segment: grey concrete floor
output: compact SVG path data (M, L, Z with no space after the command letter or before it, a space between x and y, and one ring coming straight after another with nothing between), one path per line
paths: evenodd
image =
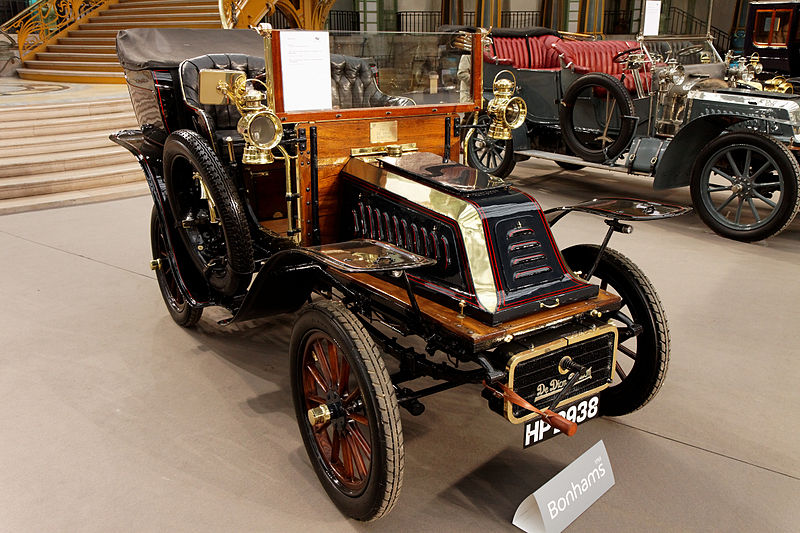
M671 324L672 356L666 383L654 401L636 414L584 424L572 439L562 436L523 451L521 430L487 410L477 387L464 387L430 398L425 415L416 418L403 411L406 458L405 483L396 510L377 524L365 525L342 518L320 487L305 454L291 407L286 354L293 316L282 316L224 329L215 323L221 312L208 312L195 330L180 329L169 318L148 265L150 199L143 198L0 217L2 321L0 333L0 532L68 531L515 531L510 522L518 503L600 439L606 442L617 484L571 526L569 531L800 531L800 335L796 311L800 296L800 221L779 236L763 243L743 244L716 237L693 215L667 221L637 224L632 236L616 236L611 244L639 264L658 289ZM652 193L649 180L604 172L569 173L546 161L520 164L510 180L534 194L545 208L593 197L621 194L689 203L687 191ZM606 225L590 215L570 215L554 228L561 248L579 242L600 242Z

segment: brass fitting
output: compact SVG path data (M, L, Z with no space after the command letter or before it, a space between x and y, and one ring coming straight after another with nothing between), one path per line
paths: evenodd
M309 422L313 426L326 423L331 419L331 414L330 410L327 405L323 404L319 406L308 410L307 414Z

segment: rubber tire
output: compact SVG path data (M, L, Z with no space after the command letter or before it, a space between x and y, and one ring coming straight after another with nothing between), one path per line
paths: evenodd
M236 189L218 157L202 136L191 130L178 130L169 135L164 143L163 162L163 170L169 203L175 220L175 225L185 244L193 261L200 272L205 270L206 262L189 238L187 233L178 220L179 206L174 173L174 163L182 159L186 160L200 176L209 194L215 203L218 219L222 229L226 251L224 266L210 270L206 277L211 287L224 295L232 295L242 291L250 281L250 274L254 271L253 247L244 208Z
M153 206L150 223L151 233L151 246L153 259L159 259L167 262L167 268L163 266L155 271L157 280L163 299L172 318L181 327L192 327L198 322L202 315L203 307L194 307L186 301L180 293L176 283L174 289L170 289L167 276L175 277L167 253L167 247L166 240L163 234L163 227L157 209ZM173 295L173 290L178 293Z
M290 347L290 370L292 393L299 428L310 460L321 483L329 496L343 514L356 520L367 521L377 520L391 511L397 500L401 489L404 467L404 446L401 419L393 385L380 353L373 340L355 316L340 303L331 301L322 301L306 306L301 312L292 331ZM372 436L372 455L369 481L361 494L354 497L341 492L332 481L318 453L304 403L301 366L304 339L317 329L325 332L335 341L348 360L359 384Z
M576 134L572 110L581 92L588 87L599 86L606 90L616 102L622 116L635 116L635 110L632 98L621 81L610 75L603 73L591 73L582 76L572 83L565 93L559 108L559 123L565 143L573 153L587 161L600 163L616 159L629 145L633 138L636 128L636 121L622 121L619 135L605 150L588 148L581 142Z
M694 207L703 222L716 233L724 237L745 242L751 242L765 239L778 234L788 227L795 217L800 207L800 166L794 156L784 144L769 136L754 132L734 132L724 134L714 139L700 152L693 166L690 183L690 190ZM715 219L703 197L703 188L701 182L705 166L714 156L717 151L736 145L751 145L762 149L775 159L784 178L784 193L778 206L778 214L768 223L761 227L745 231L737 231L723 225Z
M646 275L628 258L615 250L606 248L592 277L607 282L609 290L621 296L634 322L641 325L643 330L636 338L636 358L633 366L625 379L601 392L600 408L602 415L619 416L636 411L645 405L657 394L665 378L669 360L670 340L667 319L658 295ZM596 245L581 244L570 247L562 251L563 257L573 271L588 272L595 260L600 247ZM617 357L627 357L619 351ZM613 318L613 314L608 314L607 318Z
M559 161L555 161L555 163L563 169L565 170L572 171L576 171L581 170L586 167L585 166L576 164Z
M488 115L484 114L478 118L479 128L475 128L469 133L465 139L466 145L467 162L471 167L500 178L505 178L512 172L516 164L513 151L513 140L511 139L504 141L492 139L488 136L488 132L491 119ZM481 139L484 143L488 141L499 146L504 145L501 159L499 163L493 167L483 164L477 154L476 142Z

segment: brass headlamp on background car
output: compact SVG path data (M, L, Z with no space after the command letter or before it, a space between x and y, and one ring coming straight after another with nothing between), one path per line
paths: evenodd
M496 75L493 82L493 90L494 96L487 106L487 111L492 120L488 133L490 137L500 140L511 140L511 130L522 125L527 115L527 105L522 98L513 96L516 89L516 80L513 74L507 70L503 70ZM510 75L512 79L500 78L503 73Z

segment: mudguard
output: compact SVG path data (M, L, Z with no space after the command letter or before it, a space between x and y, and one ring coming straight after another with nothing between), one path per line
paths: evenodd
M697 157L687 157L687 154L698 154L713 139L734 124L750 119L752 117L739 117L727 115L708 115L697 118L681 128L668 145L656 168L654 186L656 190L680 187L689 185L692 169Z

